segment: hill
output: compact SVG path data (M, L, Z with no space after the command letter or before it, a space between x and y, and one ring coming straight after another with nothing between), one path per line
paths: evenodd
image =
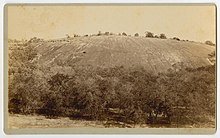
M116 36L94 36L67 38L62 39L44 40L35 38L25 43L21 42L10 43L9 48L8 73L9 83L8 87L9 103L8 109L9 113L28 114L37 114L46 116L47 118L68 117L71 119L94 120L106 121L106 126L121 122L131 124L168 124L174 126L199 124L203 122L209 123L211 127L215 126L213 121L215 117L215 91L216 87L215 76L215 59L215 47L200 43L167 39L148 38L144 37Z
M92 36L88 37L78 37L72 38L68 40L62 39L58 40L42 41L38 43L32 43L38 51L38 57L39 63L44 64L48 66L66 66L85 65L89 65L103 67L111 67L124 65L122 66L126 67L137 66L142 66L150 72L155 73L167 71L168 69L173 67L176 63L183 63L185 67L195 68L203 66L210 65L211 63L209 60L208 55L214 51L215 51L215 47L210 46L206 45L206 44L188 41L179 41L168 39L162 39L141 37L117 36Z

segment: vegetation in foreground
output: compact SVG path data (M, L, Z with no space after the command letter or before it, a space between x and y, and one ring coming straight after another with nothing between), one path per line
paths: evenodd
M9 56L9 112L21 114L38 114L46 116L48 118L54 118L62 116L74 119L100 120L121 122L133 124L178 124L182 125L195 124L209 121L208 117L215 117L215 65L197 68L195 69L189 68L185 68L182 63L177 64L165 73L160 73L156 75L150 74L142 67L136 67L126 68L119 66L109 68L89 66L72 66L71 71L65 72L66 66L62 67L64 71L51 72L51 68L39 65L36 60L37 52L27 44L22 50L12 51Z

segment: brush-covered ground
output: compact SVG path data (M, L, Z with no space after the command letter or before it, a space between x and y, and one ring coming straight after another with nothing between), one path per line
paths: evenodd
M9 116L9 127L14 128L45 127L175 127L215 127L215 92L216 88L215 77L215 47L201 43L189 41L179 41L171 39L148 38L144 37L118 36L98 36L78 37L56 40L29 41L22 44L9 43L9 58L8 62L9 68L8 74L9 80L8 92L9 96L8 102Z

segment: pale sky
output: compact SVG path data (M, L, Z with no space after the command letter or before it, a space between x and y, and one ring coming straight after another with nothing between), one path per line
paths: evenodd
M136 32L143 36L146 31L152 32L155 34L165 33L168 37L178 37L181 39L185 39L203 42L207 40L215 41L216 29L216 20L215 5L188 5L183 6L173 5L174 6L150 5L129 5L113 5L105 6L101 5L97 6L92 5L83 6L75 5L64 5L44 6L40 5L24 6L13 6L11 5L6 8L8 23L8 37L12 39L29 39L34 36L45 39L61 38L66 36L66 34L78 34L82 35L87 34L97 34L99 30L103 32L107 31L115 33L124 32L128 34L134 35Z

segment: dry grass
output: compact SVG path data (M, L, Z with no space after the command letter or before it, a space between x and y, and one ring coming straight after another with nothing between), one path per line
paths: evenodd
M72 120L67 117L62 117L55 119L48 119L43 116L35 115L17 115L19 114L11 115L10 113L8 120L8 127L11 128L62 128L87 127L96 127L100 128L104 127L103 123L99 121L92 121L76 120Z
M8 118L8 127L11 128L76 128L89 127L104 128L108 127L115 128L178 128L176 127L183 128L215 128L215 119L213 118L209 118L209 122L202 123L198 124L184 125L170 124L172 125L163 125L159 124L155 125L141 124L126 124L121 122L109 121L110 122L102 121L98 121L78 120L72 120L67 117L60 117L56 119L48 119L43 116L35 115L28 115L10 114Z

